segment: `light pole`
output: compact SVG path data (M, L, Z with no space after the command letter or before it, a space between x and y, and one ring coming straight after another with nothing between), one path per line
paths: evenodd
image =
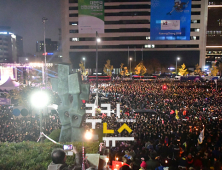
M131 64L132 58L130 58L130 76L131 74Z
M84 65L85 68L85 57L83 57Z
M43 80L43 85L45 82L46 87L47 85L47 73L46 58L46 50L45 35L45 24L48 19L45 17L43 17L42 20L44 27L44 51L45 61L44 68L45 66Z
M96 90L97 88L96 93L96 104L98 107L98 43L102 41L101 40L98 35L98 33L96 30Z
M177 57L176 60L176 76L177 74L177 61L181 60L180 59L180 57Z
M42 108L48 105L49 101L48 94L45 92L41 90L42 91L33 92L35 93L31 95L31 100L30 100L33 107L37 108L38 110L39 108L40 120L40 133L41 143L43 142L42 133Z
M82 58L84 62L84 70L83 75L85 80L86 73L85 75L86 71L85 62L85 57Z
M86 140L91 140L93 135L92 136L92 132L90 129L89 131L87 130L84 135L84 137ZM84 149L85 151L84 146L84 138L83 140L82 146L83 144L82 149L82 158L83 156L82 169L86 169L85 168L85 164L84 165L85 156ZM83 168L83 167L84 167L84 168Z

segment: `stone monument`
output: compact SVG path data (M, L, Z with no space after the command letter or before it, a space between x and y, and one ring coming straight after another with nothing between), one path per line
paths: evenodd
M69 74L69 66L60 64L58 66L58 78L52 78L51 81L53 91L57 92L59 96L61 99L61 103L58 107L58 111L60 120L62 125L61 130L59 141L60 142L82 141L82 139L83 129L81 128L82 122L84 119L85 114L85 110L81 109L82 101L83 100L89 101L90 84L83 84L81 78L80 73Z

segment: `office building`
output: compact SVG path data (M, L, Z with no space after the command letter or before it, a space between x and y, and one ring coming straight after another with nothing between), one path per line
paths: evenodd
M103 63L108 59L118 62L113 66L118 68L120 63L128 64L129 60L129 56L135 58L133 59L139 61L143 59L145 60L151 56L159 57L159 59L167 63L176 63L176 57L180 56L184 61L188 61L188 64L193 66L198 63L203 68L205 65L206 39L207 25L208 5L208 1L204 0L192 0L191 9L190 38L189 40L165 40L161 41L157 40L151 40L150 30L151 12L151 0L104 0L104 17L105 27L104 33L100 33L101 43L98 44L99 56L99 67L103 67ZM62 57L64 62L68 62L71 60L75 67L77 68L81 58L86 57L86 67L95 67L95 62L96 40L96 34L80 34L78 28L78 0L61 0L62 16ZM87 60L93 61L87 64Z
M59 49L59 45L58 41L52 41L51 39L47 38L45 39L46 47L46 54L47 62L61 62L61 54ZM41 41L37 41L36 44L36 60L39 61L45 61L44 48L44 42L42 39Z
M212 62L219 61L221 62L222 60L222 1L220 0L210 0L208 6L208 17L207 36L207 40L206 59L206 64L210 66Z
M1 26L0 29L0 62L8 62L6 63L14 62L18 62L18 57L22 57L23 55L23 39L21 36L17 35L13 34L15 33L10 32L10 27Z

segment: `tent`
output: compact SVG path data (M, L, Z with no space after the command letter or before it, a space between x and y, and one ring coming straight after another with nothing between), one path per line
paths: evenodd
M9 78L5 83L0 86L0 89L3 90L12 90L18 87L19 85L19 83L14 80L10 79L12 78L10 76Z

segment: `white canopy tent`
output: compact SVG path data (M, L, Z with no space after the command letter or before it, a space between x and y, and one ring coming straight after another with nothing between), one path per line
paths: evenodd
M11 90L16 89L19 85L19 83L14 80L10 79L12 78L10 76L7 81L3 84L0 86L0 89L3 90Z

